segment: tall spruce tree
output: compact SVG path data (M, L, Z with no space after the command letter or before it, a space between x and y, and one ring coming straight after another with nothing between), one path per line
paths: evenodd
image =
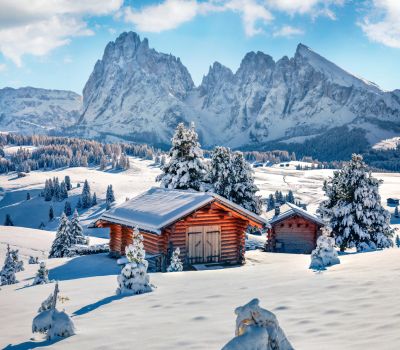
M70 232L72 244L86 244L87 241L83 233L83 229L79 221L79 215L76 209L74 212L73 218L71 219L70 226Z
M52 221L54 218L54 211L53 206L50 206L49 211L49 221Z
M387 248L393 245L391 238L394 231L390 226L390 213L382 207L379 192L379 187L380 181L374 178L364 162L361 155L353 154L351 161L345 164L341 170L334 172L333 178L330 178L324 185L324 190L328 199L322 202L319 208L320 215L328 222L337 245L342 252L347 248L351 248L356 247L358 251L362 251L380 248Z
M71 179L70 181L70 176L66 175L64 179L64 180L66 187L67 191L70 191L72 188Z
M225 147L216 147L212 153L209 177L215 193L220 195L231 200L233 188L235 183L231 173L232 169L232 153L230 149Z
M84 185L82 191L81 198L82 208L90 208L92 203L90 188L89 184L87 180L85 180Z
M66 201L64 205L64 214L65 212L66 216L70 216L72 214L72 210L71 205L69 201Z
M242 206L244 208L257 214L261 214L262 204L261 197L256 195L258 188L255 184L254 181L253 171L250 165L244 158L242 152L234 152L232 158L231 177L234 184L231 199L235 203Z
M172 189L191 189L199 191L203 188L204 181L207 174L207 168L203 158L203 154L198 141L198 137L193 124L187 129L182 122L177 127L174 135L172 139L172 147L169 152L170 156L169 162L162 167L162 174L159 175L156 180L161 182L161 187Z
M66 215L62 213L59 226L49 254L49 258L55 258L64 257L68 256L69 252L69 248L75 243L73 238L71 234L70 224Z

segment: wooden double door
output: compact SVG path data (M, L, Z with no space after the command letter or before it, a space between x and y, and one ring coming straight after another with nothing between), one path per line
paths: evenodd
M209 225L205 226L193 226L188 228L187 237L187 246L189 264L218 262L220 261L221 249L221 230L219 226L213 225Z

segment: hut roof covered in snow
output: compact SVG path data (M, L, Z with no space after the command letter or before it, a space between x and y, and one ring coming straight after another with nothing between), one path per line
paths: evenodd
M268 221L270 225L272 225L294 215L298 215L314 222L319 225L323 226L324 224L323 220L316 216L299 207L294 204L290 203L286 203L280 206L278 215L276 215L276 210L271 210L267 212L264 216Z
M139 229L152 233L161 234L162 229L170 225L206 205L215 201L219 202L230 209L248 218L250 222L255 222L259 224L268 224L265 219L226 199L218 195L211 192L198 192L186 190L175 190L154 187L138 196L128 201L105 212L99 219L127 226L138 226Z

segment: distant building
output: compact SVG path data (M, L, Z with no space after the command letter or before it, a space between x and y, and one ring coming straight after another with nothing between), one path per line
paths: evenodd
M279 207L266 213L265 217L268 221L271 227L268 231L267 250L271 252L295 253L310 254L315 248L317 239L321 233L320 228L325 225L321 219L301 208L291 203L287 203Z

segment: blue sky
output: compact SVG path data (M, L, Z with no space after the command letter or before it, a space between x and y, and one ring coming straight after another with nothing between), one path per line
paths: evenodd
M132 30L149 39L150 46L161 52L170 53L181 58L197 85L213 62L218 61L235 71L243 57L248 51L263 51L278 59L285 55L292 57L298 43L303 43L348 71L376 83L386 90L400 89L400 1L396 0L237 0L140 0L85 0L80 2L73 0L0 0L0 87L12 87L29 86L72 90L81 93L97 59L101 58L105 45L124 31Z

